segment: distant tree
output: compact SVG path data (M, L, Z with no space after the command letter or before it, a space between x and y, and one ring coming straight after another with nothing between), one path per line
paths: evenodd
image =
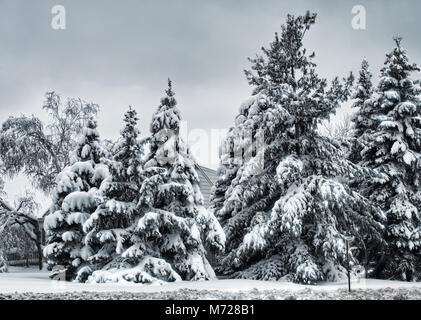
M341 151L347 158L350 153L352 149L354 141L354 126L352 120L352 115L346 114L340 121L336 122L331 121L323 124L320 129L320 134L328 137L333 141L337 142L341 147Z
M5 233L4 228L5 230L4 223L4 219L5 219L4 215L0 215L0 226L2 226L0 230L0 269L0 273L9 271L8 270L8 268L5 250L4 248L6 244ZM4 183L1 170L2 170L1 164L0 166L0 197L4 196L5 193L3 189L4 189ZM4 205L3 203L0 203L0 210L2 210ZM1 231L2 228L3 231Z
M4 273L8 272L8 267L7 260L5 256L5 252L3 251L1 247L0 248L0 273Z
M12 226L8 226L1 231L0 236L1 241L0 246L0 251L2 250L6 259L10 253L14 253L17 257L18 260L26 259L27 265L25 266L29 266L29 260L32 255L37 249L34 242L28 235L24 230L25 229L20 227L17 225Z
M45 126L40 119L34 116L9 117L2 125L0 131L0 158L3 163L5 174L13 177L20 173L30 178L34 186L47 193L55 187L55 178L70 162L69 156L71 151L75 149L77 140L87 119L92 116L97 114L99 106L93 103L88 103L78 98L68 99L64 105L59 95L54 92L48 92L42 108L48 113L50 121Z
M42 252L41 233L36 215L39 207L39 204L35 201L34 194L27 191L25 195L18 197L13 206L9 205L0 195L0 238L3 232L5 238L7 234L9 237L3 240L9 239L8 240L10 244L12 238L15 240L12 241L15 248L21 248L23 252L24 250L31 246L26 243L29 238L33 244L33 248L37 248L39 267L41 271L43 266L42 261ZM20 234L17 238L16 236Z

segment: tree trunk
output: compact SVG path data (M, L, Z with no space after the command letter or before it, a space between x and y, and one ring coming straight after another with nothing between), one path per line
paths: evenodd
M37 248L38 258L39 270L42 270L43 266L43 258L42 245L41 240L42 242L42 238L41 229L40 231L37 227L35 230L36 239L35 243Z
M298 142L300 138L301 132L301 127L299 123L296 123L295 126L295 136L296 142L295 140L296 144L296 153L298 157L300 154L300 146Z
M39 266L39 270L42 270L43 268L43 254L41 246L41 245L38 241L37 245L38 259Z
M381 273L382 273L385 268L385 264L386 256L384 252L382 252L382 254L378 261L374 271L374 275L377 279Z

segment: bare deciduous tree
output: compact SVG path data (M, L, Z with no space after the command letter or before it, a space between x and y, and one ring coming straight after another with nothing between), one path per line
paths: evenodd
M8 231L8 230L19 229L20 232L24 232L27 236L34 244L37 249L40 269L42 269L42 252L41 233L35 213L38 210L39 206L36 202L32 193L28 192L23 196L19 197L15 203L14 208L0 197L0 238L5 237L4 233ZM23 243L17 243L17 247L23 245Z
M3 123L0 132L0 157L3 163L5 173L12 178L21 172L30 179L35 187L47 193L53 189L55 184L55 177L70 163L69 154L75 148L78 136L81 132L85 121L99 111L99 105L92 103L88 103L78 98L67 99L67 103L63 104L59 95L54 92L48 92L43 107L49 116L50 122L45 126L39 118L32 116L11 117Z
M353 130L354 130L353 126L352 117L350 114L346 114L340 122L331 122L333 121L323 123L320 128L320 132L321 134L330 138L341 146L342 150L346 155L350 150L351 144L353 137Z

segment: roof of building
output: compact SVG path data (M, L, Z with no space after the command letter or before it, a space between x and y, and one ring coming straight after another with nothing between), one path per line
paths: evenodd
M203 171L212 183L214 185L216 182L218 178L217 173L215 170L201 166L199 165L198 167Z
M210 206L210 201L212 189L217 179L216 171L199 165L196 166L197 171L200 181L200 189L204 199L205 208Z

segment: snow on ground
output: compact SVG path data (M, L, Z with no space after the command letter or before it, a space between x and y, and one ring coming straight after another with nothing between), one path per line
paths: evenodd
M353 292L349 295L346 283L325 283L315 286L308 286L285 282L270 282L250 280L223 280L192 282L176 282L163 285L125 284L85 284L53 281L49 279L50 271L40 271L34 268L27 269L11 267L9 273L0 274L0 299L112 299L116 300L129 299L162 299L166 300L189 299L244 299L248 300L263 299L406 299L421 299L421 283L409 283L405 282L369 279L365 281L356 282L352 283Z

